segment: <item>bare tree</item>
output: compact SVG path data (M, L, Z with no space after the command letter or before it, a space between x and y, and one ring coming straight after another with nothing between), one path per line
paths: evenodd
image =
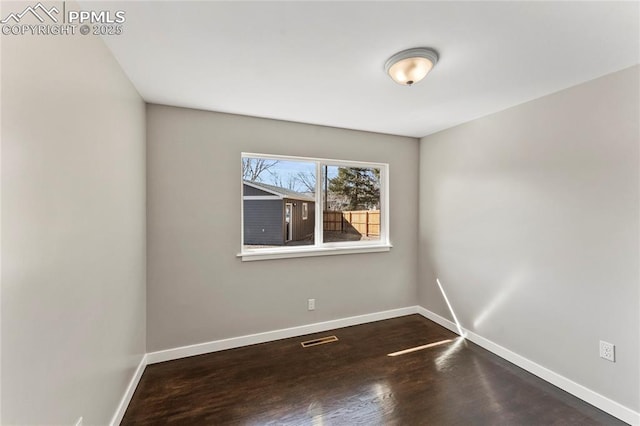
M300 185L303 189L304 192L308 192L315 193L316 189L316 178L314 173L308 172L301 172L296 173L295 179Z
M280 162L276 160L270 160L259 158L242 158L242 172L244 180L255 181L261 181L261 175L266 172L270 172L271 169L277 165Z
M298 192L298 182L296 178L290 175L289 175L287 180L285 182L280 175L276 172L270 172L272 179L274 185L283 188Z

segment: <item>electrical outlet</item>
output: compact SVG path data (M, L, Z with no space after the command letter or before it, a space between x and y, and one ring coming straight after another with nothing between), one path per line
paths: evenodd
M615 362L615 345L604 341L600 341L600 357L609 361L614 362Z
M308 299L308 310L311 311L315 310L315 299Z

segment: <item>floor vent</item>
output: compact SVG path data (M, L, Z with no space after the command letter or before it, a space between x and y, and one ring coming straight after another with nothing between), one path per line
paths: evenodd
M336 336L327 336L329 337L324 337L316 339L303 342L301 342L302 347L305 347L303 348L319 345L334 342L339 340Z

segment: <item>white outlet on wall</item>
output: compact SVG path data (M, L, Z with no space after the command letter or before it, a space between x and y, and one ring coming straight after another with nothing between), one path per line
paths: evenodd
M310 311L315 310L315 299L308 299L308 310Z
M604 341L600 341L600 357L609 361L614 362L615 362L615 345Z

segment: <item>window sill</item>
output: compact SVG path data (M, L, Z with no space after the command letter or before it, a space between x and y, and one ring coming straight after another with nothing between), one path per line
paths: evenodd
M262 250L254 252L246 252L236 255L241 258L243 262L248 261L271 260L278 259L321 256L340 255L365 253L388 252L392 248L392 244L378 244L374 245L368 245L333 247L315 247L292 250Z

